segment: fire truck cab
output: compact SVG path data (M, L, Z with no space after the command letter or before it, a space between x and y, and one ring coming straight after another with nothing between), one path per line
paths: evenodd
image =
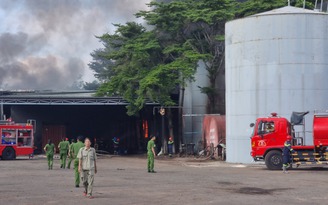
M26 123L16 123L9 120L0 120L0 133L1 137L0 146L0 155L1 159L6 160L11 160L16 158L16 156L25 155L32 156L34 149L34 136L33 121L30 120Z
M253 131L251 138L251 155L255 161L264 160L268 169L274 170L282 168L282 150L288 135L292 137L292 147L295 151L292 155L292 163L298 166L302 164L327 164L328 154L326 150L328 146L328 113L322 114L314 114L313 125L313 145L304 145L305 129L305 125L304 116L310 112L293 112L290 121L283 117L279 117L276 113L272 113L270 117L256 119L256 122L251 124ZM295 132L295 126L301 126L301 132Z

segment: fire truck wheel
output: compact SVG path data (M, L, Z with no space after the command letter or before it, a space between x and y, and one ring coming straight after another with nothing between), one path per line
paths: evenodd
M12 160L16 158L16 154L14 149L11 147L7 147L3 150L2 155L2 159L5 160Z
M282 155L281 151L276 150L272 150L268 152L265 157L265 163L268 169L273 170L281 170L282 168Z

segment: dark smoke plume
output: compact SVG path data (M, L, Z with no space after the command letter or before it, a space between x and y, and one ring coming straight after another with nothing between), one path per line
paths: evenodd
M82 0L55 0L51 1L29 0L0 0L0 14L4 12L4 17L0 17L0 90L17 89L54 89L65 89L77 81L83 79L89 79L92 74L88 69L87 65L91 59L90 53L101 46L94 35L100 35L107 32L112 32L112 23L124 23L127 21L135 20L133 14L140 10L148 9L146 5L150 0L94 0L90 1Z

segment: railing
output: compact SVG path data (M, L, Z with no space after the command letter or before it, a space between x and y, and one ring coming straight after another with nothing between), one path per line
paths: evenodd
M310 134L313 132L309 131L299 131L301 132L297 132L293 133L295 134L295 137L293 139L292 144L296 146L301 146L305 145L306 133L310 133Z
M314 10L316 11L323 12L328 12L328 1L326 0L316 0L315 2L315 6Z
M1 96L0 99L0 104L15 105L19 105L17 104L24 105L77 105L125 105L129 104L127 101L122 98L108 97L91 98L89 97L81 98L77 98L71 97L73 98L63 97L5 97ZM158 103L150 101L151 100L146 100L146 105L158 105Z

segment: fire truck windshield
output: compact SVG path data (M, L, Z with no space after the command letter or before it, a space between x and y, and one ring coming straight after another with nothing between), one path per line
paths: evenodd
M269 133L271 133L275 131L275 125L273 121L260 121L258 125L258 133L259 135Z

